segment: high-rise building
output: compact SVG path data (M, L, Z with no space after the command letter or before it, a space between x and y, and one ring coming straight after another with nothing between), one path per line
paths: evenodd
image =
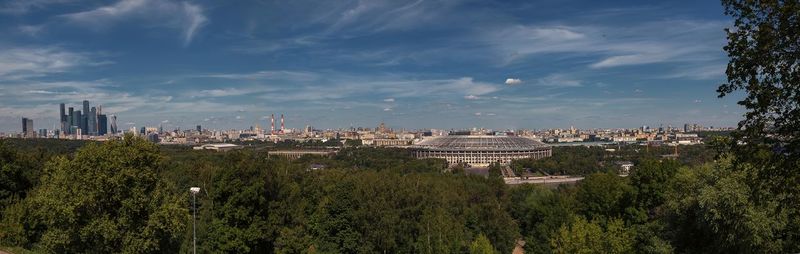
M97 129L98 125L97 120L97 110L95 107L91 107L91 108L87 116L87 134L91 136L97 135Z
M24 137L27 138L32 138L35 136L35 132L33 126L33 120L28 118L22 118L22 132Z
M97 117L97 135L101 135L102 136L107 134L108 128L108 123L107 116L103 114L98 114Z
M116 134L118 131L117 123L117 119L116 115L111 115L111 123L110 130L112 135Z
M196 129L198 132L202 132L202 128L201 125L198 125L197 124Z
M90 112L90 105L88 100L84 100L83 103L83 109L82 113L83 113L80 123L81 128L85 135L88 130L89 130L88 125L88 116Z
M59 119L60 127L59 129L63 132L66 130L67 126L67 116L65 110L65 105L64 103L60 103L60 112Z
M68 109L67 124L65 133L68 134L72 134L71 129L72 126L76 126L76 124L74 121L75 118L74 113L74 109L73 107L69 107Z
M84 118L81 111L79 110L75 111L74 110L73 126L77 128L76 129L84 130L81 126ZM78 135L78 133L74 132L69 133Z

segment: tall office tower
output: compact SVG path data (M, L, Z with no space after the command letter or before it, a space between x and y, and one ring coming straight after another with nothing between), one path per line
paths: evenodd
M60 118L59 116L60 129L63 133L67 127L67 122L66 124L67 117L65 113L65 105L64 103L60 103Z
M74 125L72 125L76 127L76 129L84 130L81 127L82 120L84 119L84 118L80 110L76 110L78 111L74 111L74 116L73 121ZM69 134L74 134L80 136L77 132L72 132Z
M107 116L103 114L98 114L97 117L97 125L98 123L97 131L97 135L98 135L102 136L107 134L108 126L107 122L108 124Z
M89 101L84 99L83 104L83 109L82 113L83 113L80 124L83 134L85 134L88 130L88 116L90 112L90 108Z
M117 133L118 132L117 123L117 118L116 116L112 114L111 117L111 123L110 130L112 135Z
M91 109L87 117L87 134L91 136L97 135L97 129L98 125L97 120L97 110L95 107L91 107Z
M22 131L23 137L28 138L33 138L35 134L33 127L33 120L28 118L22 118Z
M197 125L196 128L198 132L202 132L202 128L201 125Z
M71 129L72 131L71 127L76 125L74 122L74 109L73 107L69 107L68 109L68 113L66 121L67 123L65 134L72 134Z

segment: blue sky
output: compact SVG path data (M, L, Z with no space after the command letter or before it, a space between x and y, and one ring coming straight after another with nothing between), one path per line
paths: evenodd
M258 124L266 128L269 114L285 114L287 127L300 128L308 124L320 128L375 126L382 121L397 128L541 128L562 127L602 128L670 125L679 126L686 122L717 126L735 126L744 111L735 103L740 95L718 100L715 89L723 81L726 62L724 30L730 23L718 1L583 1L561 0L529 1L399 1L395 0L333 1L205 1L127 0L103 1L47 0L9 0L0 2L0 102L0 131L20 131L19 117L34 118L36 129L56 126L59 102L77 107L84 98L102 106L105 113L118 115L120 128L154 126L191 128L198 123L208 128L245 128Z

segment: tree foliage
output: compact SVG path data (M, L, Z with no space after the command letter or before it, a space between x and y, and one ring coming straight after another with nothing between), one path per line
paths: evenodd
M100 145L91 143L78 151L72 159L57 157L46 165L41 182L24 201L15 205L4 220L6 239L18 245L30 247L46 252L98 253L119 252L165 252L176 251L182 234L186 228L188 210L183 206L185 198L171 193L172 187L168 182L159 181L158 175L162 165L157 146L140 139L129 136L123 141L111 141Z
M581 217L575 217L574 222L570 225L564 225L560 227L556 235L551 241L551 245L554 253L634 253L634 232L625 226L621 220L617 219L612 219L605 224L595 221L588 221Z

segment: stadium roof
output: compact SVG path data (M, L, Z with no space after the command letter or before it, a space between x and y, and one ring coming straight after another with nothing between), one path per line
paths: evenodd
M454 135L447 136L427 138L412 147L415 148L437 150L454 150L489 151L527 150L539 149L549 147L541 142L527 138L515 136L469 136Z

